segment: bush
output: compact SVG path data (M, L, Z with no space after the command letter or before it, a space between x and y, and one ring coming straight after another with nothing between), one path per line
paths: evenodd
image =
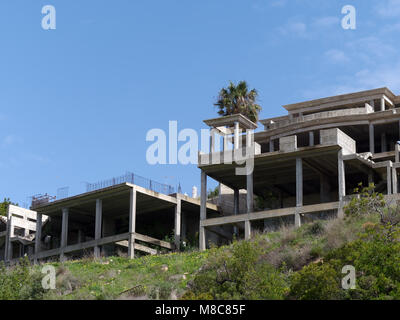
M338 299L340 295L340 275L332 265L319 263L320 264L312 264L305 267L300 271L293 274L291 278L290 297L301 300L327 300Z
M283 299L288 290L285 276L269 264L261 261L261 250L255 243L244 241L239 242L234 242L233 246L217 249L213 248L205 265L199 271L190 285L190 290L184 295L183 299L202 299L206 298L230 300L231 299Z
M323 222L319 220L318 220L308 225L307 234L314 235L320 235L324 233L325 229Z
M41 285L42 276L40 272L30 268L30 263L27 257L19 259L21 260L17 265L10 268L6 268L3 263L0 263L0 300L33 300L42 299L45 292Z
M358 240L352 242L345 245L338 249L333 250L324 258L324 263L314 264L307 266L300 271L294 274L291 278L290 297L297 299L363 299L367 300L376 299L400 299L400 232L399 228L392 225L379 225L381 226L368 227ZM354 266L356 273L356 288L352 290L345 290L341 288L341 279L345 276L340 272L345 265L349 265Z

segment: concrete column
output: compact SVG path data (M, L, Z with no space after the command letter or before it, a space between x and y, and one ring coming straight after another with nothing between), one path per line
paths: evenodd
M343 159L343 154L341 149L338 153L338 192L339 202L338 217L342 217L344 216L343 209L344 202L344 198L346 194L345 173L345 167Z
M274 152L274 140L271 139L269 143L269 152Z
M234 125L234 149L239 149L239 137L240 139L239 133L240 131L239 126L239 122L235 122Z
M97 198L96 203L95 222L95 240L97 240L101 239L102 221L102 200ZM100 246L95 246L94 251L94 257L99 259L101 251L100 250Z
M385 111L385 99L383 98L381 98L381 111Z
M254 200L253 187L253 172L249 174L248 173L246 180L247 196L246 200L247 204L247 213L250 213L254 211L253 204Z
M78 243L80 243L84 242L84 234L82 230L80 228L78 231Z
M387 146L386 133L382 133L381 136L381 152L386 152L387 150Z
M135 188L131 188L130 193L130 199L129 220L129 229L128 250L128 257L133 260L135 253L135 248L134 250L135 243L136 221L136 208L137 196L137 192Z
M130 259L134 259L135 249L134 250L135 243L136 221L136 208L137 192L135 188L131 188L130 192L129 213L129 228L128 249L128 256Z
M207 206L206 208L207 198L207 176L206 174L202 169L201 174L201 193L200 214L200 220L205 220L206 218L206 214ZM201 250L205 250L206 248L206 239L205 228L201 226L199 228L199 249Z
M251 238L251 222L248 220L246 220L245 223L245 240L250 240Z
M389 164L387 167L387 195L392 194L392 190L391 181L392 177L391 176L391 168Z
M5 261L8 261L12 259L12 245L11 238L15 235L13 235L12 216L8 207L7 214L7 221L6 230L5 249Z
M395 162L398 163L400 159L399 160L400 150L400 145L397 143L395 143L395 148L394 146L395 152Z
M320 174L320 199L321 203L328 202L330 201L330 194L331 190L328 177L323 174Z
M314 146L314 133L315 132L311 131L309 133L309 146Z
M179 196L177 196L177 203L175 207L175 235L174 233L175 239L175 247L178 252L180 250L181 238L181 226L182 222L181 211L181 200Z
M228 135L224 134L223 135L223 151L227 151L228 149Z
M41 250L41 244L42 226L42 215L41 213L37 213L36 222L35 242L35 255L37 255ZM35 262L37 262L37 258L35 258Z
M393 187L392 185L393 191L392 189L393 193L393 194L397 194L398 193L398 189L397 184L398 186L397 179L397 168L393 167L392 168L392 181Z
M400 141L400 120L398 121L399 125L399 137L398 141Z
M373 182L374 184L374 174L372 169L368 170L368 185L372 184Z
M252 130L247 130L246 133L246 146L248 147L252 147L254 144L254 131Z
M375 105L375 101L373 100L372 99L369 103L374 110Z
M234 189L234 215L238 215L239 213L239 189ZM236 226L233 227L234 233L236 235L238 235L238 230Z
M185 213L183 212L181 215L181 240L186 242L187 240L187 217Z
M296 158L296 202L295 223L295 227L300 227L301 225L301 219L300 215L303 204L303 171L302 158Z
M65 257L64 250L67 245L68 241L68 227L69 213L69 209L67 208L63 208L62 211L62 224L61 237L61 241L60 248L61 246L60 260L61 262L65 260Z
M239 214L239 189L234 189L234 214L237 215Z
M374 136L374 125L370 123L369 126L369 141L370 147L370 151L373 155L375 153Z
M214 130L210 130L210 153L216 152L215 151L215 134Z

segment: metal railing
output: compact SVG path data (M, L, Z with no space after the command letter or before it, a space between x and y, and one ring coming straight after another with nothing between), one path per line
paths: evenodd
M86 183L86 192L94 191L105 188L124 183L131 183L156 192L168 195L175 193L175 188L172 186L154 181L155 180L148 179L130 172L128 172L124 175L112 178L107 180L103 180L95 183Z

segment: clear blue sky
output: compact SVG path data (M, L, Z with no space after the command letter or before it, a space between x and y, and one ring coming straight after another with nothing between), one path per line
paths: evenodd
M169 120L178 120L179 129L190 128L198 130L205 127L201 120L216 116L213 103L220 88L232 81L244 80L259 91L263 118L285 114L280 105L342 93L385 86L389 86L396 94L400 93L400 60L398 43L400 28L400 0L348 0L344 1L312 0L157 0L85 0L77 1L45 0L1 0L0 8L0 197L8 197L22 204L34 193L56 193L58 187L70 186L70 193L84 191L84 181L94 182L130 171L160 181L175 185L180 181L184 191L190 192L192 185L199 185L200 174L196 166L168 165L152 166L146 163L145 153L150 143L145 141L146 132L153 128L167 129ZM57 11L57 30L44 31L41 27L42 5L53 4ZM344 30L341 26L341 8L348 4L355 5L357 12L357 30Z

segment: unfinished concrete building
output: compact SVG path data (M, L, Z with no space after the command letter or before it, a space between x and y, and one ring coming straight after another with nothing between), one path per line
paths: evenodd
M25 226L30 230L34 230L29 236L29 250L19 251L6 248L4 258L5 262L12 263L25 254L32 260L37 261L74 259L89 256L99 257L119 254L134 258L136 251L145 254L156 254L162 252L168 252L181 249L182 244L189 243L197 246L200 212L200 200L180 193L167 194L173 189L149 180L147 188L133 183L139 177L130 175L130 179L113 179L107 184L94 185L94 190L63 199L37 203L32 211L20 208L18 209L28 211L37 217L35 223L31 222ZM16 241L16 236L8 233L8 228L0 234L7 242ZM217 216L217 206L208 202L207 207L208 215ZM17 222L13 216L12 221Z
M387 88L377 89L298 103L284 106L289 115L262 120L263 130L255 132L257 125L241 114L205 120L211 130L210 149L208 153L199 153L199 167L201 171L201 197L190 197L174 191L168 186L145 180L132 174L90 186L85 193L62 199L35 203L31 211L10 205L8 218L0 217L0 257L9 263L26 253L32 260L79 258L86 255L96 256L122 254L133 258L136 251L147 254L179 250L185 241L204 249L212 242L218 244L229 243L235 237L249 239L255 230L265 231L272 230L283 223L297 226L317 218L326 218L343 215L343 208L353 190L360 182L366 185L372 181L378 190L394 201L400 199L398 184L400 125L400 96L396 96ZM207 176L220 183L220 193L217 199L208 199Z
M211 234L215 235L215 227L224 230L224 236L228 242L236 232L239 237L249 238L254 230L272 229L283 222L299 226L304 222L320 217L342 216L345 203L354 188L361 182L365 186L372 182L376 184L376 190L395 200L398 198L398 182L400 126L400 96L396 96L387 88L372 90L285 105L288 115L259 121L264 125L264 130L254 133L257 125L242 115L227 116L203 121L211 128L212 133L209 153L199 153L199 167L201 171L201 206L199 244L201 249L206 249ZM211 177L231 190L230 195L225 192L221 197L231 197L232 206L224 209L222 217L213 218L207 215L207 177ZM254 159L254 171L238 174L237 169L244 165L234 159Z
M21 257L25 255L33 255L34 251L34 244L37 221L37 212L13 205L9 205L7 211L7 216L0 216L0 260L8 260L8 257ZM41 224L46 225L48 217L44 215L40 218L42 219Z

